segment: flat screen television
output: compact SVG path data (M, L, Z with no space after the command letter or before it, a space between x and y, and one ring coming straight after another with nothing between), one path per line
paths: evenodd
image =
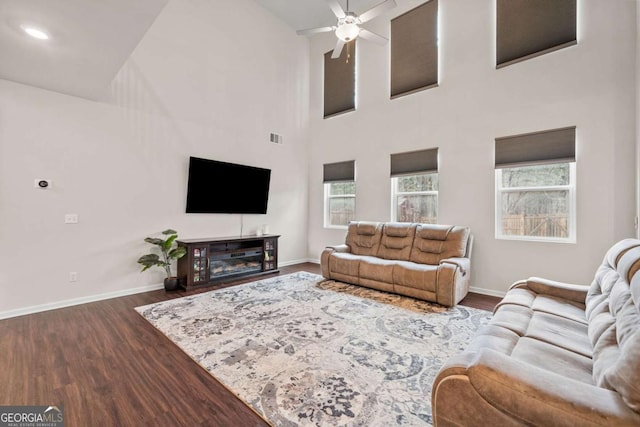
M271 170L267 169L206 159L194 157L190 157L189 166L186 209L186 213L228 213L251 214L266 214L267 208Z

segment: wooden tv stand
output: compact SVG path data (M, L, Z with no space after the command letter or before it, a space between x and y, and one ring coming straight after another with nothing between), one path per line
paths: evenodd
M178 260L178 275L180 286L187 290L244 277L274 273L278 272L278 241L279 235L255 235L202 239L183 239L177 241L178 246L187 248L187 254Z

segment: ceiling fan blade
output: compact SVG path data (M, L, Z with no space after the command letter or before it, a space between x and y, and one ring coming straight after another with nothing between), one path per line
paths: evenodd
M395 0L387 0L359 15L360 22L364 23L370 20L389 9L394 8L396 4Z
M345 18L346 14L342 7L337 0L326 0L329 6L335 15L338 19Z
M336 59L340 57L342 51L345 43L343 40L339 39L338 40L336 46L333 50L333 52L331 56L332 59Z
M301 30L297 30L296 33L298 35L311 35L319 33L332 31L335 27L320 27L316 28L306 29Z
M359 35L362 38L380 45L385 45L388 41L388 39L384 37L365 29L361 29Z

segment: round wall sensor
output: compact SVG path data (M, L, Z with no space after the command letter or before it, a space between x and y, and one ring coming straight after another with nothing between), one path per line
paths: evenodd
M35 178L34 183L35 188L45 189L50 188L52 184L52 180L48 179L36 179Z

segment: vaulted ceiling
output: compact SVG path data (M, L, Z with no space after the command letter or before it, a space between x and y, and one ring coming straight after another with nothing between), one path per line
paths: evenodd
M336 19L325 0L254 0L277 16L295 30L325 26L335 25ZM349 10L359 14L382 2L384 0L349 0ZM347 10L347 0L338 0L343 9Z
M115 76L166 4L168 0L54 0L0 0L0 78L76 96L98 100L104 93ZM23 30L27 27L39 28L50 36L48 40L39 40L28 35Z
M99 99L103 97L113 79L169 0L0 0L0 78L89 99ZM334 25L336 19L325 0L254 0L290 26L292 30ZM348 9L360 14L383 0L350 0ZM26 34L25 27L36 27L49 34L49 40L39 40ZM338 0L343 9L347 10L347 0Z

